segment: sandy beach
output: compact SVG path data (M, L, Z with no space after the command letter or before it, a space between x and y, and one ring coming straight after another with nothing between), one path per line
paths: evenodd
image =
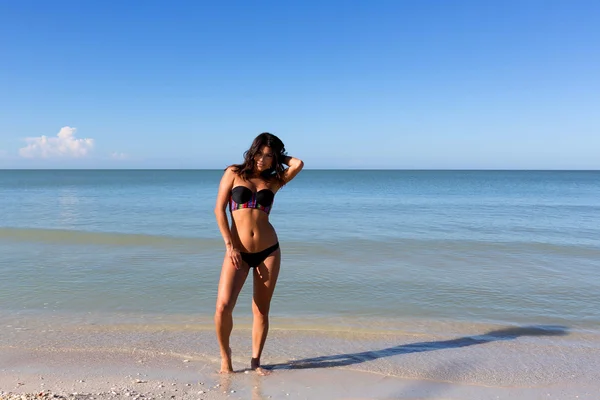
M263 363L273 372L264 378L247 369L249 349L249 328L243 325L233 332L232 341L235 374L218 375L218 357L211 327L205 324L196 326L152 326L144 325L86 326L52 325L41 331L41 326L33 320L18 326L6 325L0 352L0 396L1 400L33 398L104 399L368 399L597 399L600 394L599 375L599 351L592 346L585 346L585 335L567 352L557 346L569 335L554 328L510 328L476 336L459 336L452 339L411 334L385 334L341 332L320 332L285 329L273 329ZM313 343L311 354L302 349L302 343ZM389 340L398 346L378 346Z
M138 360L124 354L86 352L7 351L2 349L2 374L0 381L2 399L23 399L22 395L27 394L26 398L109 399L281 399L291 398L308 399L538 399L546 398L565 399L595 399L600 392L598 387L584 387L577 385L562 385L543 387L511 387L476 385L406 379L337 369L285 371L274 371L270 376L262 377L248 371L226 376L213 373L214 366L193 362L187 362L168 356L155 355Z

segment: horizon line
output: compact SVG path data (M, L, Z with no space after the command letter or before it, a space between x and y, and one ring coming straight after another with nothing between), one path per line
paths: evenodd
M304 168L303 171L500 171L518 171L541 172L545 171L552 172L565 172L569 171L578 172L600 172L600 169L586 169L574 168L570 169L558 168L557 169L551 168L377 168L339 167L333 168ZM0 171L220 171L225 169L219 168L73 168L66 167L64 168L0 168Z

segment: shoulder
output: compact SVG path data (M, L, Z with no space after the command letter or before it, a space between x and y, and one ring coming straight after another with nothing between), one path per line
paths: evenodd
M225 169L224 174L226 176L231 176L231 177L239 175L239 169L238 167L234 165L230 165Z
M270 189L275 193L276 193L286 185L286 182L282 179L272 178L274 179L269 180L267 184Z
M230 166L225 169L221 178L221 185L227 184L228 186L232 186L235 182L235 181L238 176L238 169L234 166Z

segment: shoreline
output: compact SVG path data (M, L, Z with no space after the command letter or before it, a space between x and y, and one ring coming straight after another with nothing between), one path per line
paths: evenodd
M250 329L243 325L236 326L232 335L234 374L220 376L217 344L211 326L169 325L67 325L58 319L49 330L34 323L12 330L2 323L5 333L0 339L0 400L12 399L7 393L28 394L42 398L52 395L73 399L225 399L262 399L293 398L324 399L459 399L463 400L559 398L597 399L600 392L600 348L596 335L584 336L555 326L505 326L482 330L478 334L389 332L383 333L344 331L322 331L295 329L272 329L263 356L263 365L273 372L264 378L247 369L250 361Z
M0 399L21 399L24 394L29 398L98 399L102 400L115 399L250 399L255 400L289 398L317 399L473 399L471 400L562 398L596 399L600 388L598 385L565 384L530 387L474 385L452 382L440 382L422 379L408 379L336 368L329 368L318 370L274 370L271 375L263 377L251 372L239 372L223 376L216 372L217 365L191 361L186 363L172 357L156 355L145 358L142 363L136 357L103 353L88 357L68 352L34 351L18 350L11 354L21 362L9 370L1 367L0 388ZM0 366L5 366L6 355L3 350Z

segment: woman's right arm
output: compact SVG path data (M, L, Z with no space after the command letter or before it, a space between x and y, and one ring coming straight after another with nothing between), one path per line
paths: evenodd
M238 268L242 265L241 256L238 250L234 248L228 221L226 210L234 180L236 174L230 166L224 173L220 183L216 203L214 210L218 225L226 246L227 253L230 257L235 267Z

